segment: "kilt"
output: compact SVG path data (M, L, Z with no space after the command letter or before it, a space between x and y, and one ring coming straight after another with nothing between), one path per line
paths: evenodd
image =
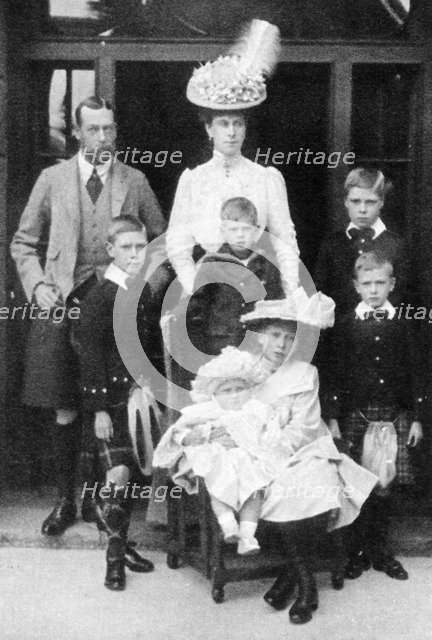
M75 289L67 299L66 306L56 308L49 313L49 317L45 318L46 312L39 308L33 316L27 341L22 401L24 405L55 409L76 409L79 405L79 363L72 344L72 333L73 323L77 323L76 314L72 314L73 320L69 317L70 308L79 308L80 303L91 289L97 282L97 277L93 275Z
M26 362L23 389L23 401L24 405L56 409L76 409L79 404L79 389L78 385L79 371L78 361L73 349L71 341L71 324L76 320L70 320L66 312L61 320L56 319L52 312L48 319L32 318L26 351ZM58 312L58 308L53 311Z
M354 411L344 416L341 421L341 433L343 437L353 443L350 455L360 465L362 452L364 436L368 427L368 421L389 421L393 422L397 436L396 478L394 482L405 485L416 483L416 467L414 461L407 443L410 427L413 420L413 414L409 411L402 411L398 408L390 407L384 407L370 406L363 409Z
M160 438L160 417L152 407L149 408L148 417L148 438L144 436L143 420L138 409L135 414L136 422L136 429L133 436L130 427L130 398L106 409L110 416L113 427L113 435L110 441L96 438L94 430L95 413L87 411L84 414L82 444L82 467L85 468L94 455L98 455L101 469L104 473L117 466L124 465L131 470L133 477L149 477L151 473L151 467L153 452ZM148 471L144 474L143 469Z

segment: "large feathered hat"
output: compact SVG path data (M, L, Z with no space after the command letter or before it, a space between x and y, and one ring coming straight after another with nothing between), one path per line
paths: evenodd
M279 51L279 28L265 21L259 20L253 20L238 41L226 56L222 56L212 62L208 62L195 70L188 84L186 94L189 101L196 105L213 110L236 110L250 108L262 103L267 97L265 79L270 76L276 65Z
M304 289L299 286L288 299L278 300L266 300L258 301L252 311L246 314L241 317L241 322L250 325L254 325L273 320L292 321L322 329L333 326L334 322L334 316L335 304L332 299L319 292L309 298Z

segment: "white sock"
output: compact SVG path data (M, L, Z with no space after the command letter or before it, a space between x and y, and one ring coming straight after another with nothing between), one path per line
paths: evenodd
M257 528L257 522L247 521L241 521L240 524L240 534L241 538L245 538L248 539L253 538Z
M224 531L232 527L236 527L237 526L237 522L235 518L234 513L231 511L227 511L217 517L217 519L220 525L222 530Z

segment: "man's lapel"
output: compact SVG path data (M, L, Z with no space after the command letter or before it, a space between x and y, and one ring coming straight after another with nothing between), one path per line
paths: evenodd
M128 186L126 178L126 172L125 167L122 163L114 162L112 168L111 200L112 212L112 217L118 217L121 213L123 204L128 190Z
M69 160L63 163L62 169L61 180L62 184L60 184L57 193L61 199L61 208L69 219L69 222L73 228L79 228L80 222L80 204L79 181L79 174L77 156L75 155Z

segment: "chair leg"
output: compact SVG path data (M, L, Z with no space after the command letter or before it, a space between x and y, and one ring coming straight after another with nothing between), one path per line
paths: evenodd
M210 501L210 497L202 482L199 493L200 501L200 547L205 569L205 574L208 579L211 579L212 573L212 554L211 552L213 535L212 537L213 529L212 523L213 513Z
M346 552L344 538L344 532L339 528L332 533L333 548L336 561L335 560L335 565L331 573L331 582L334 589L339 590L343 589L344 585L344 579L346 563Z
M183 497L176 499L171 496L171 491L172 483L169 483L170 490L168 491L167 498L167 527L169 536L167 558L167 564L170 569L177 569L179 566L179 551L180 547L179 542L179 502L182 502Z
M224 600L224 587L226 583L226 575L224 559L224 543L223 536L216 518L212 511L211 516L212 538L212 545L213 549L212 558L212 597L215 603L222 603Z

